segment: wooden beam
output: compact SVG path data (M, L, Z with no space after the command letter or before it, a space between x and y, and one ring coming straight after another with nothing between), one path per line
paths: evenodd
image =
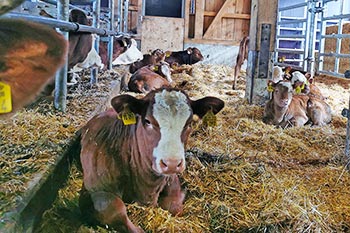
M204 13L205 1L203 0L196 0L196 4L195 9L196 9L195 16L195 23L194 38L201 39L199 38L203 38L203 31L204 17Z
M189 37L189 24L190 12L190 8L191 0L185 0L185 5L184 20L185 20L184 25L184 39Z
M138 6L129 5L129 6L128 10L131 11L138 11Z
M235 5L235 4L234 0L226 0L217 14L208 28L203 37L203 38L207 39L211 38L213 39L218 37L216 35L220 34L221 30L221 20L224 15L230 12Z
M245 19L249 20L250 18L250 14L239 14L227 13L223 15L222 18L240 19ZM204 11L204 16L215 17L217 14L217 12L213 11Z

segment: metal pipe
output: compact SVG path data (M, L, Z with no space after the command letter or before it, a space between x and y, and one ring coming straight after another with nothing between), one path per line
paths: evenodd
M118 0L118 11L117 15L118 17L117 22L118 20L117 25L117 30L118 32L122 32L122 17L123 13L122 0Z
M66 58L66 61L63 67L57 72L56 73L55 80L54 101L54 107L58 110L64 112L66 111L66 107L67 87L67 80L68 62ZM68 21L69 19L69 0L59 0L57 3L57 18L60 20L64 21ZM69 37L68 32L61 32L66 39L68 40Z
M284 7L279 8L278 11L282 11L291 10L297 8L299 8L307 6L307 2L303 2L305 3L295 4L290 6Z
M86 32L94 33L103 36L114 35L118 37L127 36L130 34L126 33L125 33L107 30L100 28L95 28L91 26L83 25L66 21L54 19L49 18L40 16L35 16L27 14L20 13L16 13L12 12L14 13L9 13L2 16L0 18L21 19L29 20L30 21L47 25L53 27L58 28L65 31Z
M71 4L69 4L69 8L72 9L77 9L84 12L86 15L90 16L91 14L90 12L86 11L79 7L75 6ZM57 5L57 1L55 0L39 0L39 1L43 2L53 5L57 6L55 5Z
M123 20L123 31L124 33L128 31L128 12L129 4L129 0L124 0L124 5Z
M316 13L317 13L316 8L316 3L315 1L311 1L309 6L309 12L308 16L310 20L309 21L310 26L309 29L310 34L309 35L308 48L307 52L308 51L306 59L307 65L307 70L311 75L312 78L314 76L314 72L315 58L314 60L315 46L316 30L317 24L315 23Z
M114 42L114 38L113 36L109 36L108 51L108 69L112 70L113 54ZM109 10L110 8L109 15L109 30L113 31L114 29L114 0L109 0Z
M340 38L337 38L336 41L336 53L339 54L341 50L341 44L342 42ZM343 20L342 18L339 18L338 23L338 35L341 34L342 34ZM339 70L339 58L337 57L335 57L334 70L334 72L338 72ZM341 1L340 6L340 11L342 15L344 10L343 5L343 1Z
M95 1L93 4L93 27L97 28L97 30L100 26L100 14L101 6L100 8L101 1L99 0L95 0ZM92 85L97 83L98 72L98 68L91 68L90 83ZM100 40L98 35L95 40L95 44L94 45L95 49L99 54L99 42Z

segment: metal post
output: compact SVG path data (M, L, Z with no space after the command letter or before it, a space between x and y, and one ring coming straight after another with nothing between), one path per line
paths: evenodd
M323 69L323 65L324 59L325 57L321 55L325 50L325 38L322 37L323 33L327 32L326 31L327 22L323 19L325 14L324 0L323 2L322 0L322 4L321 6L323 10L321 12L320 21L321 19L320 37L320 41L319 45L320 45L319 49L318 58L318 71L324 70Z
M128 12L129 4L129 0L124 0L124 10L123 14L124 12L123 17L123 32L127 32L128 28Z
M108 69L112 70L113 54L114 40L114 36L109 36L108 51ZM114 29L114 0L109 0L109 30L113 31Z
M93 4L93 27L98 28L100 27L100 8L101 0L95 0L95 1ZM97 83L98 72L98 68L92 68L91 71L90 84L92 85ZM97 52L98 54L99 52L99 45L100 39L98 35L97 35L94 46Z
M349 170L350 166L350 96L349 98L349 109L343 109L342 112L342 116L346 117L347 119L346 137L345 152L345 156L346 156L348 160L347 167Z
M336 54L339 54L341 51L341 38L336 38ZM338 25L338 30L337 34L339 35L342 34L343 20L342 18L339 18ZM338 73L339 71L339 57L337 56L335 57L334 72ZM342 16L344 12L343 3L345 2L341 1L340 6L340 13Z
M66 111L66 107L67 87L67 83L68 59L66 59L65 65L56 73L55 80L54 102L54 107L58 110L64 112ZM60 20L68 21L69 19L69 0L59 0L57 3L57 18ZM68 40L69 36L68 32L61 31L64 37Z
M122 4L123 4L122 0L118 0L118 9L117 18L118 16L117 21L118 21L117 24L117 31L120 32L122 31L122 21L123 9Z
M317 11L316 8L316 4L317 0L312 0L309 5L308 23L310 24L309 29L310 34L309 36L307 57L307 71L311 74L312 78L314 74L314 64L315 60L314 58L315 46L316 28L317 24L315 22L316 15Z

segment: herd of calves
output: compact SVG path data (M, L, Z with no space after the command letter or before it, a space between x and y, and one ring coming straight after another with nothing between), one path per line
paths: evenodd
M325 102L325 98L313 81L310 74L302 71L294 70L291 67L283 68L276 66L273 69L272 80L269 80L267 86L268 91L272 93L271 98L266 104L264 111L263 122L281 127L301 126L308 124L318 126L322 126L331 122L331 107ZM129 69L131 77L122 80L123 89L138 93L148 93L149 91L170 85L172 81L171 75L174 70L183 64L187 64L192 65L204 59L198 48L188 48L187 50L174 52L165 52L159 49L154 50L151 54L145 54L143 60L132 63Z

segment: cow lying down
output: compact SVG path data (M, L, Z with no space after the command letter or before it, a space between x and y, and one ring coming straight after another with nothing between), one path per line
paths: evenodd
M84 216L90 216L100 224L107 225L123 232L143 232L141 228L134 225L128 218L125 203L137 202L143 205L152 206L159 206L167 210L174 215L180 215L183 210L184 193L181 188L178 174L184 171L186 166L185 157L185 146L191 131L191 125L193 114L198 115L201 119L206 113L217 114L224 106L224 101L214 97L206 97L196 100L192 100L182 91L169 88L150 92L140 100L129 95L122 95L112 98L111 105L115 108L99 114L93 118L81 130L81 151L80 155L83 171L83 186L80 198L80 207Z
M302 126L309 122L313 125L317 125L321 126L330 123L331 119L331 109L329 105L322 99L320 99L311 95L299 94L301 95L293 95L293 90L291 82L287 81L278 81L280 82L271 84L273 89L273 94L272 99L268 101L265 107L264 111L263 122L269 124L280 126L283 128L290 126Z

